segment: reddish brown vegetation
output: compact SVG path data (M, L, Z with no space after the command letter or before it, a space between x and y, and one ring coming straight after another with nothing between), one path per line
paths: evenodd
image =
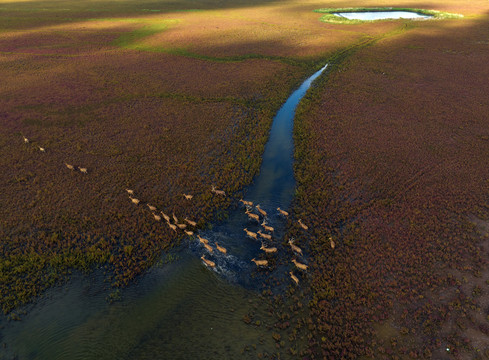
M470 221L471 216L487 218L489 207L489 139L487 120L489 105L487 101L489 71L486 66L487 44L483 39L488 30L487 17L476 20L416 23L416 28L406 33L386 39L362 50L344 62L315 91L302 109L296 128L297 155L300 159L296 171L300 186L295 215L309 219L311 238L301 238L297 224L290 230L299 245L309 242L313 297L310 303L316 336L310 343L312 358L356 358L362 355L375 358L423 357L441 358L447 347L452 354L482 354L489 351L489 343L480 339L488 328L488 318L473 315L475 311L486 311L476 296L489 294L487 285L473 288L461 284L481 276L481 271L487 267L488 253L479 246L481 237ZM335 249L330 246L330 234L335 240ZM388 319L381 327L373 325Z

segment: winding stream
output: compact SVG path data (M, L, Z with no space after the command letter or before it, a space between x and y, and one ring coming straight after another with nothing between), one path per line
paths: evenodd
M45 296L29 308L22 320L8 322L3 315L0 322L0 341L5 344L0 354L21 359L98 359L201 359L205 358L228 359L256 359L256 352L273 352L276 346L267 327L247 325L242 317L252 312L259 317L262 310L254 305L258 302L257 291L261 287L260 277L255 276L256 266L249 259L261 256L260 242L246 237L243 228L257 232L259 225L250 221L244 213L243 206L231 211L227 220L200 234L214 247L216 241L229 250L227 255L219 254L205 255L216 263L216 268L211 271L203 265L199 258L206 250L196 241L190 241L172 253L175 259L155 267L137 282L122 291L123 300L110 305L106 300L108 292L103 275L95 273L89 276L75 275L68 285L48 290ZM315 79L327 68L326 64L294 91L275 116L259 174L245 192L247 198L268 212L267 223L275 228L274 240L268 244L278 247L285 230L285 220L277 214L276 207L288 209L294 195L295 183L293 171L293 147L292 130L296 107ZM289 265L276 266L274 272L286 273ZM257 349L251 352L246 350L250 344Z

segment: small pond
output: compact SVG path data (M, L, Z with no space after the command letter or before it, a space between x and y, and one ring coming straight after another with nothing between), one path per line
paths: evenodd
M387 19L425 19L430 18L433 16L418 13L414 12L404 11L363 11L361 12L342 12L334 13L334 15L345 18L351 20L358 20L369 21Z

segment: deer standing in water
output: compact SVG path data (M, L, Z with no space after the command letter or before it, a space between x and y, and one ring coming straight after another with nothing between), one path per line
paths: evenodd
M247 236L249 236L255 239L257 239L257 234L251 231L247 230L247 228L245 228L244 231L246 232Z
M261 209L260 205L258 205L260 204L256 205L256 208L260 214L261 214L265 217L267 216L267 212L265 210Z
M261 230L258 230L257 232L261 237L265 239L270 240L272 239L272 236L267 234L262 233Z
M222 253L226 254L227 253L227 249L226 249L223 247L219 246L217 242L214 244L216 244L216 248Z
M249 201L246 201L242 199L238 200L241 202L246 206L253 206L253 202Z
M252 213L247 210L245 212L248 216L250 219L255 220L259 222L259 215L255 214Z
M211 267L215 267L215 263L212 261L205 258L203 254L201 257L201 258L207 266Z
M201 243L206 244L208 244L208 240L204 238L203 238L199 235L197 235L197 237Z
M290 215L289 214L288 212L283 210L279 207L277 209L281 215L286 216Z
M273 232L274 230L274 228L270 226L266 225L265 219L261 224L266 231L268 231Z

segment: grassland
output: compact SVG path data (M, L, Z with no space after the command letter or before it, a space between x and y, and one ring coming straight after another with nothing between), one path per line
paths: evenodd
M5 313L28 301L74 269L88 270L103 265L114 286L123 286L150 267L162 251L178 243L178 238L164 223L155 221L145 204L149 203L161 210L198 221L200 228L221 217L232 200L217 198L209 191L212 184L236 198L257 172L273 115L296 85L325 62L333 59L332 69L302 105L295 129L298 189L293 216L307 219L313 231L305 235L291 220L289 233L310 253L311 269L302 286L310 288L310 358L390 358L441 357L447 346L455 356L483 356L489 345L481 334L487 334L487 249L480 247L487 228L489 178L486 166L489 152L487 125L487 1L430 3L431 10L463 14L463 19L424 21L392 21L352 24L322 23L316 9L353 6L344 2L218 2L207 1L147 2L0 1L0 155L3 170L0 175L0 300ZM354 6L428 7L417 0L407 4L363 1ZM134 189L142 204L133 205L128 198L125 188ZM66 168L65 162L89 169L87 175ZM184 200L182 193L194 194L193 201ZM333 237L337 246L331 250L329 236Z
M488 103L482 94L489 90L484 80L488 74L483 65L487 46L487 14L469 14L465 20L418 22L408 31L379 41L347 58L315 91L303 105L295 129L298 161L296 171L299 183L296 216L309 219L315 234L305 239L297 224L291 227L291 235L302 239L314 255L311 285L314 295L311 305L317 326L311 352L318 358L444 358L450 354L456 358L486 358L489 354L488 330L487 233L489 174L486 164L489 157L487 122ZM330 246L330 235L336 243L334 250Z

